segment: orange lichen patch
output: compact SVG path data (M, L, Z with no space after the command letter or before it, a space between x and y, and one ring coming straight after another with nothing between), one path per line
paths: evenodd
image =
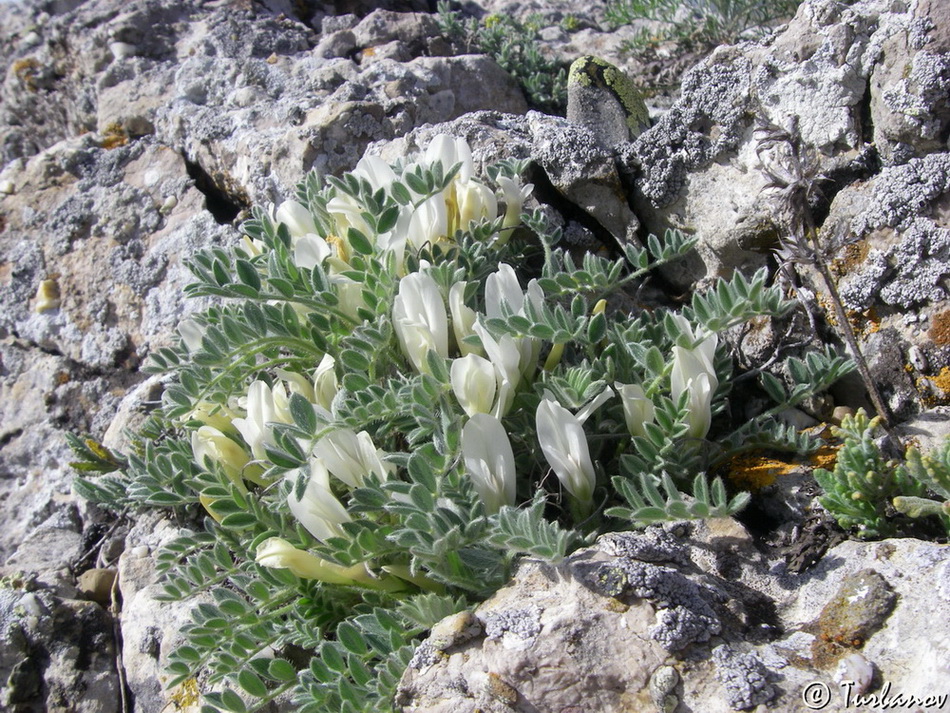
M848 320L857 336L863 338L879 331L881 327L880 322L880 317L875 308L873 307L863 312L850 310L847 312Z
M841 257L833 261L831 268L834 274L839 277L846 275L865 262L870 248L868 241L864 239L846 246Z
M809 466L813 468L820 468L829 470L833 469L836 462L838 450L841 446L831 445L826 443L809 456L807 460Z
M755 492L775 482L778 477L789 473L796 468L797 464L783 461L772 458L761 452L751 452L738 455L730 460L725 466L726 478L733 484L745 490Z
M100 144L101 147L107 150L126 145L129 139L128 134L124 128L117 122L112 122L105 127Z
M935 376L921 377L915 380L915 387L920 397L923 404L928 407L943 405L950 402L950 367L945 367Z
M897 597L888 581L874 570L866 569L847 576L842 582L837 593L825 604L817 620L806 625L804 629L817 636L812 645L812 661L818 668L829 668L850 650L862 647L865 641L881 627L893 610Z
M944 367L937 376L931 378L930 380L939 388L946 393L950 395L950 367Z
M372 57L376 55L377 51L375 47L365 47L361 52L362 57L365 58Z
M931 326L928 335L937 345L945 345L950 344L950 310L946 310L934 315L931 319Z
M36 81L37 71L40 67L40 63L35 58L29 57L16 60L12 65L12 70L17 79L31 91L35 92L38 88Z
M755 492L775 482L777 478L788 475L797 470L821 468L833 470L840 445L833 436L830 426L826 425L820 429L811 430L812 435L823 440L823 445L805 457L790 456L788 460L783 460L775 454L762 450L740 454L727 461L720 469L720 474L733 485L751 492Z

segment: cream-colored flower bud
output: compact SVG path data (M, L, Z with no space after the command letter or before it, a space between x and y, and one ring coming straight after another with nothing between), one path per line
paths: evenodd
M243 477L243 471L250 459L248 453L236 442L219 430L211 426L202 426L191 433L192 449L196 462L204 467L207 459L219 465L228 477L239 489L244 490Z
M646 437L645 424L654 421L655 407L652 400L646 396L642 386L635 384L622 384L618 382L615 387L621 398L623 406L625 420L629 433L634 436Z
M478 412L462 427L461 444L465 465L487 513L494 514L504 505L513 505L516 497L516 473L514 457L510 441L500 421L493 416Z
M538 406L536 414L536 425L539 442L545 458L566 490L575 498L587 507L591 504L596 481L596 477L582 423L572 414L556 402L550 394L546 393Z
M301 578L318 580L328 584L359 585L365 586L373 584L372 578L365 566L361 564L346 568L318 557L308 552L298 549L282 538L272 537L259 544L256 553L256 562L262 566L278 569L288 569L295 575Z
M338 429L321 438L314 447L313 454L325 464L330 473L351 488L362 487L365 477L371 473L381 480L387 479L395 467L384 460L388 454L376 447L367 431L357 433L350 429Z
M309 479L302 496L298 499L293 491L287 497L288 506L296 518L314 537L323 542L332 537L345 537L346 533L340 525L351 520L349 514L330 489L329 473L325 464L319 458L311 457L309 465Z
M309 234L317 234L317 229L313 217L308 209L297 201L289 200L281 204L275 214L274 218L277 223L282 223L286 226L291 237L297 240Z
M454 394L467 415L471 417L478 413L490 413L493 406L497 383L494 365L489 360L474 354L469 355L453 360L450 372L450 378Z
M467 283L463 281L453 284L449 291L449 306L454 337L460 354L464 356L472 353L480 354L481 350L477 347L471 345L464 341L466 337L474 335L474 325L478 314L464 303L464 294Z
M498 183L503 193L503 197L506 207L506 211L503 223L503 228L513 228L519 225L521 221L521 214L524 202L530 196L533 189L533 184L521 185L520 181L501 175L498 179ZM511 231L506 231L501 234L499 243L503 245Z
M392 313L394 327L403 352L410 360L418 371L428 373L427 352L433 350L441 357L448 358L448 320L444 303L438 285L429 275L422 273L411 273L400 281L398 293L394 301Z

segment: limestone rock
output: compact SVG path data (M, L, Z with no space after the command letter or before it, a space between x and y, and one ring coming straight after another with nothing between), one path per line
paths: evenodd
M803 141L817 151L818 169L843 186L869 168L856 159L871 139L882 142L883 159L890 163L906 163L910 158L941 150L940 133L950 119L941 94L932 88L942 86L947 54L938 40L947 18L915 3L895 11L887 1L867 0L847 6L821 0L803 3L794 20L773 41L719 48L684 77L681 98L634 145L626 160L641 173L636 179L635 211L651 232L660 233L669 226L691 231L701 240L696 250L703 264L682 265L667 274L679 285L729 274L734 269L750 270L762 265L783 234L783 195L767 189L771 180L760 155L754 120L785 128L792 122ZM871 101L871 127L862 116L862 103ZM911 136L924 136L905 151ZM896 76L908 67L909 76Z
M168 705L174 692L164 690L165 670L170 652L184 643L179 629L190 620L191 609L202 599L179 602L163 602L156 598L164 591L159 581L154 556L160 548L180 534L180 529L157 512L149 512L139 519L128 535L126 550L119 559L118 576L118 587L122 597L121 635L124 643L123 663L127 685L136 703L136 710L157 711Z
M12 713L54 712L109 713L119 711L119 681L114 659L115 647L112 619L98 604L56 597L46 589L32 589L33 585L12 576L0 579L0 706Z
M647 529L643 534L623 533L602 538L597 548L578 552L556 566L526 561L511 584L474 610L474 625L463 638L424 642L403 678L397 700L403 711L595 711L656 710L659 684L651 681L658 672L673 682L662 690L689 710L723 712L767 705L767 711L800 712L804 694L827 685L829 710L845 710L846 683L834 680L841 659L858 656L881 673L868 690L880 692L881 681L891 682L892 693L933 694L932 681L946 680L950 637L946 620L919 615L933 606L931 589L941 601L950 596L950 553L942 546L906 538L874 543L842 542L815 567L801 574L788 573L783 564L763 558L744 529L732 520L713 520L702 523ZM672 653L652 632L677 620L668 616L682 588L643 586L643 572L692 583L700 600L714 612L717 626Z

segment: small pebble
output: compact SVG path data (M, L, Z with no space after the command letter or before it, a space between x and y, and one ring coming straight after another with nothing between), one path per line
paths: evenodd
M0 193L8 195L13 195L16 191L16 187L12 180L4 180L0 182Z
M40 313L60 308L61 303L60 289L56 280L52 279L48 279L40 282L37 290L36 299L35 312Z
M870 688L874 675L874 665L860 653L853 653L839 660L833 679L839 685L844 681L854 681L853 694L862 694Z
M168 214L178 205L178 200L176 196L173 195L166 198L160 208L160 212L164 215Z
M86 571L78 577L77 588L85 597L107 607L112 601L112 590L116 577L116 570L95 568Z
M908 359L911 365L919 372L927 372L929 364L926 356L919 346L915 345L910 347L908 354Z
M114 58L118 60L137 54L138 48L134 45L122 42L113 42L109 44L109 48Z
M833 409L831 420L834 424L839 425L846 416L853 416L855 412L852 408L845 406L838 406Z

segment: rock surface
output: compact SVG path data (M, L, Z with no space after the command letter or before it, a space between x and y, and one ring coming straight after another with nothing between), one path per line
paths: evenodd
M453 639L434 635L420 646L401 683L399 696L407 711L595 711L662 710L655 700L657 672L673 683L662 693L675 699L676 710L730 711L756 709L795 713L827 696L823 710L846 711L858 689L836 678L840 664L870 666L879 681L890 682L894 693L923 696L946 693L933 684L947 680L950 639L942 622L921 615L949 597L945 581L950 572L950 550L945 546L909 539L864 543L849 541L834 547L813 569L794 575L781 562L762 555L743 526L731 520L715 520L695 525L676 525L602 537L597 547L579 551L557 566L525 561L512 583L476 609L466 628Z
M158 603L154 554L179 526L151 515L131 527L73 496L65 433L89 433L116 446L161 390L138 370L195 304L185 301L186 259L198 249L234 242L249 206L280 202L310 169L333 174L352 167L365 151L400 158L445 130L467 139L480 166L505 157L530 159L536 202L578 244L615 248L672 227L694 232L701 239L696 254L664 275L674 296L717 275L769 265L790 211L770 172L784 157L761 151L763 120L788 129L790 116L815 151L824 197L813 207L822 240L843 242L831 258L843 295L891 407L901 418L928 408L905 430L924 443L942 428L950 395L950 305L947 298L948 253L950 24L939 0L805 1L794 20L761 42L720 48L686 74L676 98L654 97L655 126L631 145L611 147L561 118L530 112L518 83L486 55L452 53L422 2L336 2L152 0L28 0L0 5L0 489L0 707L14 711L158 711L195 705L198 689L163 691L161 671L191 604ZM399 693L406 710L510 711L729 710L763 705L798 712L807 683L822 682L841 708L842 675L924 696L949 674L947 619L925 616L950 600L950 570L945 547L912 540L838 544L813 566L795 574L736 523L715 521L688 529L611 540L555 566L526 561L510 586L469 616L444 624L420 649ZM620 47L638 28L604 31L604 4L487 2L483 12L542 13L544 50L566 62L588 52L631 68ZM781 531L797 529L813 504L802 475ZM799 292L811 291L819 324L827 297L816 276L805 273ZM848 620L840 603L868 591L861 620ZM757 351L768 358L777 340L774 325L763 329Z

